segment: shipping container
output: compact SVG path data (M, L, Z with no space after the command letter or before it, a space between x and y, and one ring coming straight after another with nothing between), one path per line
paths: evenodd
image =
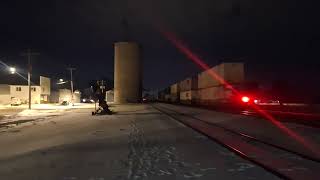
M245 78L244 75L244 64L242 63L223 63L219 65L219 68L223 70L220 71L223 71L223 76L224 80L231 84L240 84L244 83Z
M179 83L179 87L181 92L193 90L197 90L198 88L198 78L197 76L193 76L189 78L187 78Z
M169 101L173 103L176 103L180 101L180 92L179 83L176 83L170 86L170 99Z
M212 87L208 88L199 89L197 95L196 103L200 105L214 105L220 103L226 103L230 101L232 96L232 92L230 89L226 89L225 87L221 85L221 86Z
M179 85L180 84L176 83L170 86L170 94L178 94L179 92Z
M197 90L190 90L188 91L180 92L180 103L185 104L195 104L195 103L198 98L198 94Z
M223 82L220 81L223 80L231 84L236 84L243 83L245 78L244 75L244 64L242 63L223 63L221 64L216 66L206 71L202 72L198 74L198 89L208 88L223 85ZM212 75L216 73L216 76Z

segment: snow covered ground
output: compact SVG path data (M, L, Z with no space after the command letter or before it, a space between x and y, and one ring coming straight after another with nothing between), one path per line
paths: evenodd
M55 104L32 104L32 109L65 109L70 109L87 108L94 108L94 104L88 103L75 103L74 106L70 105L64 106L65 105ZM3 105L2 105L0 103L0 109L27 109L29 105L25 104L19 106Z
M14 106L1 106L1 109L0 128L3 126L9 127L7 126L14 126L18 124L36 121L45 120L53 117L62 115L70 111L70 110L79 109L94 109L94 104L89 104L77 103L77 104L65 106L54 104L38 104L32 105L32 109L30 111L27 106L28 105ZM8 113L11 111L15 112L17 113Z
M15 127L5 132L0 132L0 178L8 180L32 180L36 179L57 180L96 180L137 179L149 180L197 179L201 180L224 179L265 179L270 180L278 178L262 169L239 157L205 137L197 133L147 105L124 105L112 107L116 114L109 116L91 116L91 110L85 109L77 109L62 115L54 117L44 123L23 127Z

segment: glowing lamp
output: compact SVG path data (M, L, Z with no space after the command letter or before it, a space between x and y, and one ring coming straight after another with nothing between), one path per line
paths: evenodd
M13 67L9 67L9 70L11 74L15 74L16 70L17 69Z

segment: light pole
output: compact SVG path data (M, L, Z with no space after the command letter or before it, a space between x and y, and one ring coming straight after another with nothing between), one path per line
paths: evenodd
M28 105L29 110L31 110L31 69L32 71L31 67L32 69L31 64L31 58L29 50L30 51L28 48L28 55L29 53L28 58L28 103L29 107Z
M74 105L73 102L73 70L76 70L76 68L74 68L70 67L72 68L68 68L66 69L70 70L70 77L71 75L70 79L71 91L71 101L72 105Z

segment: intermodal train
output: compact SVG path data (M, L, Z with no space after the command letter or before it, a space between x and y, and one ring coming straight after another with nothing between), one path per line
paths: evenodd
M240 63L222 63L198 74L187 78L168 87L163 89L158 92L157 97L158 101L163 102L173 103L188 104L208 106L210 105L212 106L233 105L237 106L242 105L247 105L257 100L253 96L252 91L257 88L245 82L245 76L244 63Z

